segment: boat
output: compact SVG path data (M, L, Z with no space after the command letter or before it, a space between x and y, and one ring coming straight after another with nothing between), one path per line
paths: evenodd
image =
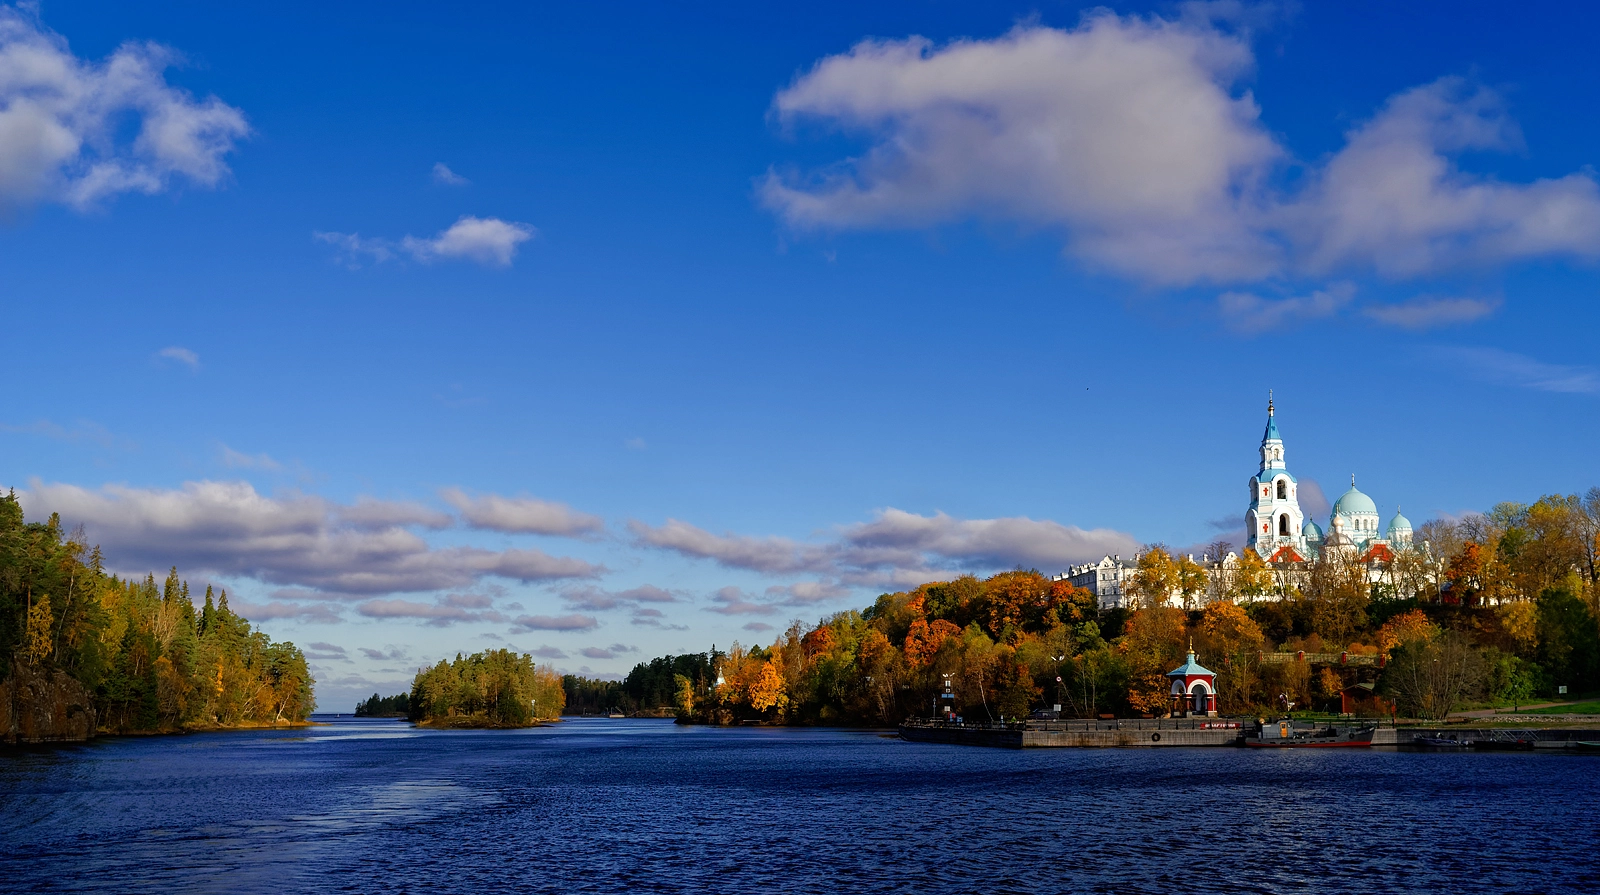
M1448 737L1444 736L1414 736L1410 742L1410 746L1430 751L1461 751L1474 748L1476 744L1471 740L1460 740L1453 735Z
M1263 724L1257 734L1245 737L1245 745L1249 747L1267 748L1371 748L1375 728L1349 726L1297 727L1292 721L1285 721Z

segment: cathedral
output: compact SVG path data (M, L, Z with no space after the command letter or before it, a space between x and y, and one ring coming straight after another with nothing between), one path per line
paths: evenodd
M1393 552L1411 542L1411 523L1397 511L1385 529L1380 527L1380 517L1374 500L1356 488L1353 475L1350 488L1333 504L1326 533L1312 520L1305 518L1299 503L1296 477L1287 470L1284 443L1277 426L1273 401L1269 398L1267 423L1259 451L1260 468L1250 480L1251 498L1245 519L1249 537L1247 545L1269 563L1310 561L1328 549L1348 550L1365 560L1392 558Z
M1259 470L1249 481L1251 496L1245 519L1248 535L1246 546L1273 566L1278 594L1303 584L1311 562L1325 555L1347 557L1366 566L1371 582L1400 589L1402 583L1386 577L1399 553L1412 546L1413 531L1410 522L1397 511L1384 528L1375 501L1356 488L1353 475L1350 489L1333 504L1325 531L1305 515L1299 501L1297 478L1288 470L1283 439L1276 423L1274 405L1269 396L1267 424L1259 449ZM1111 554L1096 562L1072 566L1054 577L1095 593L1101 608L1129 608L1128 587L1138 573L1138 554L1130 560ZM1202 555L1198 562L1216 586L1222 584L1241 559L1231 551L1225 556ZM1437 582L1438 568L1427 543L1413 545L1430 565L1429 580ZM1176 592L1168 598L1169 605L1179 605Z

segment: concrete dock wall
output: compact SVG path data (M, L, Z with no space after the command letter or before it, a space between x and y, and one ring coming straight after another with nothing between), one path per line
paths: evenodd
M1241 745L1245 730L1240 726L1227 726L1231 722L1184 719L1085 721L1034 721L1006 724L954 724L939 722L907 722L899 727L901 737L913 741L1014 748L1212 746Z

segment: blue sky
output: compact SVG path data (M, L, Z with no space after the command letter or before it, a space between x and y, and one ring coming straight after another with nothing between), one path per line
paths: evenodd
M130 574L178 565L191 581L221 584L271 635L308 647L325 709L403 687L416 665L461 651L510 644L575 673L621 674L642 657L749 641L934 576L1065 564L1158 541L1181 548L1239 534L1268 388L1275 389L1291 469L1336 496L1352 472L1387 517L1399 504L1414 522L1597 485L1600 207L1592 45L1600 14L1585 7L1478 4L1160 5L854 5L449 9L431 5L47 4L0 13L0 299L7 325L0 478L35 516L58 510Z

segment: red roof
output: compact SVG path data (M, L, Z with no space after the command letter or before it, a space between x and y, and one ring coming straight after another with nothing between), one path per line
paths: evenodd
M1292 545L1285 545L1274 552L1267 562L1271 563L1292 562L1304 562L1305 559L1295 551Z

